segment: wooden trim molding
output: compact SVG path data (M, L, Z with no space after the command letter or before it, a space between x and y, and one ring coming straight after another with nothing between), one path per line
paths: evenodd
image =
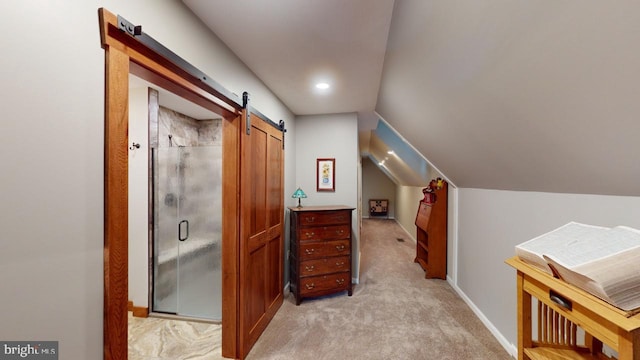
M117 49L105 49L106 74L105 95L105 162L104 166L105 180L105 202L104 269L104 332L103 336L104 346L104 359L127 359L127 330L128 320L126 312L128 285L128 123L128 76L122 76L129 73L129 57Z
M134 305L133 301L128 300L128 304L127 309L128 311L133 313L132 315L135 317L147 318L149 314L149 312L148 307L139 307Z
M222 357L237 358L239 353L239 269L239 220L237 215L239 211L240 187L240 173L239 169L240 157L240 133L241 115L237 115L232 121L223 121L223 182L222 201L224 210L222 214L223 237L222 276Z
M238 257L239 215L239 122L241 110L232 100L218 97L202 88L198 81L170 63L160 55L139 43L129 35L118 29L117 16L102 8L98 11L102 47L105 51L105 126L104 247L104 266L103 359L108 360L118 360L127 359L128 285L128 108L128 84L130 72L223 116L223 159L223 203L225 211L223 215L222 245L223 303L222 353L224 357L238 358L238 335L239 303L238 290L239 262ZM148 308L137 308L139 313L148 312ZM132 305L135 314L136 307Z

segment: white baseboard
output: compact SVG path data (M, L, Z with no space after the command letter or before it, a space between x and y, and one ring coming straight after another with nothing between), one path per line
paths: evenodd
M499 342L503 347L513 358L517 358L517 346L509 342L503 335L468 297L453 281L451 277L447 276L447 281L452 287L471 309L492 334Z

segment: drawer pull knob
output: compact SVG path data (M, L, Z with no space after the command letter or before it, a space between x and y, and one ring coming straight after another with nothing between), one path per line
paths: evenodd
M339 267L340 267L344 266L345 262L336 262L336 266Z
M316 266L312 265L310 266L305 266L305 270L310 272L314 271L315 267Z
M336 279L336 283L339 285L343 285L345 281L344 279Z
M559 294L552 290L551 290L549 294L550 300L557 304L558 305L570 311L572 310L572 303L571 301L566 299Z
M305 284L306 289L309 290L313 289L315 286L315 284L313 283L309 284Z
M310 254L309 255L314 253L315 251L315 249L313 248L309 249L305 249L306 254Z
M344 234L344 230L337 230L336 233L340 235Z
M307 220L307 222L314 222L315 218L316 217L308 217Z
M345 248L345 246L343 245L337 245L336 248L338 251L343 251Z
M313 232L309 233L308 231L306 234L305 232L306 237L312 237L316 234Z

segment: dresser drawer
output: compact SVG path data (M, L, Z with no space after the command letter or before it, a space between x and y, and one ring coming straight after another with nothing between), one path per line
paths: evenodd
M309 260L301 262L299 272L300 276L313 276L317 275L334 273L339 272L349 271L350 263L349 256L345 256L341 257L332 257L321 259Z
M330 225L341 224L349 224L351 217L351 211L336 210L338 211L309 212L303 212L299 214L299 224L302 226L332 224Z
M322 293L329 291L337 291L348 290L351 280L348 272L341 273L301 278L300 281L300 291L301 295L310 295Z
M289 235L290 239L289 252L290 260L289 266L290 282L290 289L298 306L303 298L322 296L346 290L349 296L353 294L352 273L352 216L353 208L342 205L334 206L310 206L303 208L289 207L290 213Z
M300 254L299 259L302 261L318 258L323 258L329 256L333 256L350 255L350 240L333 240L331 241L323 241L305 242L299 244L300 248L299 247Z
M300 241L313 240L338 239L347 239L351 236L351 232L348 225L340 225L336 226L322 226L306 227L298 230L298 238Z

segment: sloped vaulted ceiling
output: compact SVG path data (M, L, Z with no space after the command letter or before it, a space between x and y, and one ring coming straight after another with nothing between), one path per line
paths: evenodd
M640 2L564 1L455 1L396 0L394 8L376 111L459 187L640 196Z
M640 1L566 0L515 1L509 0L273 0L267 1L183 0L277 95L296 115L359 111L359 117L375 111L447 178L458 187L554 192L626 195L640 196ZM316 69L332 68L336 79L332 92L319 97L309 89Z
M386 46L387 36L393 8L393 0L182 0L187 5L253 72L297 115L373 111L375 105ZM331 88L326 91L319 91L312 86L321 81L330 84Z

